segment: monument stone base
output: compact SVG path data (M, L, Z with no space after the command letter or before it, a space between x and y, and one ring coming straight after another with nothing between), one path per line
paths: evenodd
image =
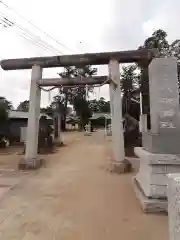
M27 159L24 158L20 159L18 166L19 170L34 170L40 168L43 164L44 166L44 159L37 158L33 159Z
M142 148L138 147L135 149L135 153L140 159L140 164L139 171L133 180L136 194L146 212L163 212L161 211L167 212L167 189L168 179L167 174L172 173L180 173L180 156L176 155L168 154L158 154L150 153Z
M140 203L142 208L145 213L153 213L168 212L168 203L167 199L161 199L149 198L146 196L145 195L140 187L140 186L135 177L133 177L133 185L136 196Z

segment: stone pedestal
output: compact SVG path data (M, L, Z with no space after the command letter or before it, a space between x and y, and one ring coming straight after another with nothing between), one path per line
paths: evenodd
M152 212L167 211L167 185L168 181L167 174L172 173L180 173L180 126L179 103L178 83L177 72L177 61L173 58L157 58L152 61L149 67L149 80L150 102L150 111L151 129L147 129L145 126L142 132L142 148L135 148L135 153L140 159L140 165L139 172L133 180L136 193L143 207L144 211Z
M90 123L85 126L85 131L84 136L91 136L92 135L91 128L91 124Z
M171 154L154 154L147 151L142 148L137 147L139 148L135 148L135 153L140 159L140 166L139 171L133 179L134 184L136 189L136 194L142 205L144 211L149 212L167 212L167 189L168 179L167 174L172 173L176 173L180 172L180 154L179 156Z
M54 119L54 142L55 146L58 146L59 147L63 145L63 141L61 131L61 115L60 113L56 113L56 115Z
M110 123L105 130L106 136L112 136L112 127Z
M169 174L168 177L168 209L169 227L169 240L179 240L180 238L180 174Z
M43 164L44 166L44 159L37 158L33 159L32 158L30 159L22 158L19 162L18 166L19 170L34 170L40 168Z

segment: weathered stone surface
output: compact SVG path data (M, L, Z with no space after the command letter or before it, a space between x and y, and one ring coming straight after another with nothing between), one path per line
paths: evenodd
M122 121L122 110L121 95L121 91L120 80L119 82L120 76L119 63L115 60L111 60L109 63L108 67L109 71L109 77L111 80L109 84L110 102L111 113L112 133L112 143L113 157L115 161L119 162L123 162L125 157L124 144L123 126Z
M19 163L18 166L19 170L25 170L29 169L30 170L34 170L39 168L46 163L44 161L43 159L37 159L39 158L34 159L30 159L28 160L24 158L22 158Z
M179 240L180 238L180 174L169 174L168 177L168 207L169 225L169 234L170 240Z
M180 173L179 157L174 155L168 154L152 154L148 152L141 148L135 148L135 152L140 158L140 164L139 171L136 176L136 181L140 184L141 188L146 196L146 197L161 198L166 198L167 196L167 189L168 179L167 174L172 173Z
M177 63L176 59L172 58L154 58L149 67L149 80L150 102L150 107L151 129L147 132L143 132L143 147L147 150L151 152L157 153L161 153L178 154L180 147L180 127L179 104L178 82L177 71Z
M120 174L118 173L124 173L131 172L132 169L132 165L127 159L123 160L125 161L119 162L112 160L109 161L109 171L112 172Z
M143 159L143 162L147 162L147 164L152 165L180 165L180 154L177 155L173 154L158 154L152 153L148 151L147 151L141 147L136 147L134 150L135 154L141 159Z
M150 131L142 134L143 148L148 151L152 153L156 153L171 154L179 154L180 150L180 130L176 130L178 131L170 133L152 134Z
M133 178L133 186L136 196L139 201L144 212L149 213L154 213L165 212L166 214L168 208L168 204L166 199L155 199L146 197L143 192L135 178Z
M135 153L140 159L140 166L139 171L135 178L134 177L136 191L139 199L144 208L151 209L151 204L158 212L165 208L161 201L168 202L163 199L167 199L167 191L168 179L167 174L180 172L180 123L179 100L177 68L177 59L170 57L172 58L157 58L153 59L149 67L149 81L150 103L150 129L142 131L142 144L143 148L135 148Z

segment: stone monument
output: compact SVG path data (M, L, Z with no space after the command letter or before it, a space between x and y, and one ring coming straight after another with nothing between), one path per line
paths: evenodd
M177 71L177 61L173 58L154 58L149 66L149 82L150 104L150 129L147 128L147 120L145 115L143 119L142 138L142 148L135 148L135 153L140 159L140 166L139 171L133 180L136 194L142 205L144 211L151 212L167 211L167 180L168 182L167 174L180 172L180 125L179 102L178 82Z
M106 129L106 136L112 136L112 126L113 125L109 124Z
M84 135L87 136L91 136L92 135L91 130L91 124L89 121L89 123L85 125L85 131Z

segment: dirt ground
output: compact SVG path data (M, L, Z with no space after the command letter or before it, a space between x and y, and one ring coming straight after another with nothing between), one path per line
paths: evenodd
M11 180L12 187L6 193L1 194L0 209L0 239L7 240L95 240L118 240L122 239L133 240L168 240L168 217L161 215L150 215L143 213L133 191L131 179L134 173L117 175L107 171L108 158L110 157L109 144L102 131L93 133L93 136L84 136L83 133L66 133L64 136L64 141L67 145L61 148L55 153L44 157L46 160L46 165L39 170L30 172L18 172L16 168L17 163L21 156L14 153L7 155L0 155L0 183L4 179ZM12 185L13 178L17 183Z

